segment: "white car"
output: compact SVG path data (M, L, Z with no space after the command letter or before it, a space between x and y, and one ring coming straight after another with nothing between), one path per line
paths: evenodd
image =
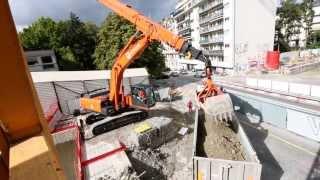
M198 71L200 70L196 71L194 77L198 78L202 78L207 76L206 75L205 71L202 70Z

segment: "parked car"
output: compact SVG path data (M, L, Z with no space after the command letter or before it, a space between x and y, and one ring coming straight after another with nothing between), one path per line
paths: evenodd
M179 72L177 71L172 71L171 74L172 77L178 77L179 76Z
M187 70L184 70L184 69L180 71L180 74L184 75L188 74Z
M156 77L151 77L158 80L161 79L169 79L170 77L170 76L164 73L161 73L160 75Z
M194 77L198 78L202 78L207 76L206 75L205 71L202 70L198 71L200 70L196 71Z

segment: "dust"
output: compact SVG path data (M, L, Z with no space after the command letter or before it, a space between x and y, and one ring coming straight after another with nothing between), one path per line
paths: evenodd
M218 121L210 121L202 119L199 119L199 123L198 134L199 132L197 151L198 155L204 157L221 159L241 161L245 159L243 148L238 138L235 133L230 127L227 123Z

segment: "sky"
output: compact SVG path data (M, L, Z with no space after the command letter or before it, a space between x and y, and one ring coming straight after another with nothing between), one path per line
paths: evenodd
M18 31L20 31L42 16L46 17L50 17L56 20L68 19L70 12L73 12L79 16L81 20L86 21L90 21L94 22L99 25L103 21L110 10L95 0L9 0L11 11ZM177 0L122 0L122 2L129 4L133 7L141 12L145 15L150 17L155 20L160 20L165 17L169 15L174 9L175 4Z

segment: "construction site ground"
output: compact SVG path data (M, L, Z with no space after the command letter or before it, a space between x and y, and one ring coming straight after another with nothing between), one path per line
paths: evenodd
M150 116L164 116L172 118L177 129L184 127L188 128L188 133L184 135L178 135L173 139L168 141L158 148L154 149L139 150L136 146L136 142L134 142L133 133L136 124L132 124L101 135L85 142L93 145L101 142L112 143L119 140L128 146L127 154L133 166L136 170L138 174L144 173L141 179L192 179L192 158L194 114L188 112L187 102L191 100L195 105L194 94L197 84L201 84L201 79L186 74L186 76L172 77L157 83L163 86L169 85L174 86L179 93L175 100L171 102L162 102L157 104L150 112ZM310 179L320 179L320 164L319 151L320 147L319 143L304 138L282 129L279 129L268 124L262 123L255 125L248 123L244 115L236 114L255 149L262 165L262 180L274 179L289 180L295 179L299 180Z

